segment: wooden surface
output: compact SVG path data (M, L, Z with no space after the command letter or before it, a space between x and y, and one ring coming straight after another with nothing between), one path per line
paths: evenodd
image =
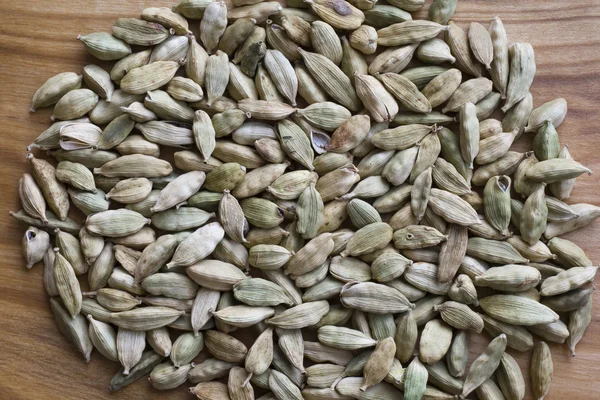
M160 393L143 380L117 393L108 393L108 382L119 366L104 359L95 351L87 365L59 333L53 321L42 282L42 266L27 270L20 252L20 242L25 228L8 216L8 210L19 210L17 183L22 173L29 170L24 148L49 124L50 109L29 114L29 104L34 91L49 77L64 71L80 71L83 66L94 61L75 39L78 34L109 30L113 20L122 16L138 16L142 9L149 6L171 5L172 1L158 0L88 0L83 2L66 0L5 0L0 3L0 115L2 140L0 146L0 194L2 198L0 216L0 399L156 399L166 395L173 399L192 398L186 392L187 384L176 392ZM579 179L570 202L587 202L599 205L600 140L600 3L596 0L460 0L454 20L462 26L471 21L478 21L487 26L492 16L498 15L504 22L510 40L528 42L534 46L538 71L532 90L535 106L560 96L567 99L569 107L568 117L559 130L562 144L568 143L572 154L580 162L596 171L596 175ZM554 380L548 400L565 399L600 399L600 341L600 295L595 295L596 316L577 350L577 357L570 358L566 346L552 346L554 365ZM595 263L600 263L600 248L596 245L600 232L600 220L568 237L582 246ZM529 355L512 352L517 358L528 381ZM478 353L489 338L477 339L472 352Z

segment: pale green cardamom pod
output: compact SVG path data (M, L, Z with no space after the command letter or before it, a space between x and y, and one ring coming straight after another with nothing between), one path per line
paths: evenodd
M593 280L596 274L598 267L592 266L586 267L574 267L546 279L542 283L540 290L540 294L544 296L552 296L562 294L574 289L576 289Z
M47 252L50 248L50 237L48 233L33 227L29 227L25 233L22 240L22 252L27 262L26 266L30 269L35 264L41 261L45 258Z
M84 316L80 314L77 314L73 317L64 307L60 300L53 296L50 300L50 304L55 320L60 332L70 341L83 356L86 362L90 361L91 354L94 348L93 344L89 336L89 330Z
M361 103L352 86L349 78L332 62L327 58L319 54L307 52L303 50L299 50L300 54L304 61L307 68L313 77L332 98L351 111L359 111Z
M141 359L145 345L145 340L146 332L142 331L135 331L120 327L119 328L117 334L117 348L119 361L123 367L123 374L128 375L130 371Z
M504 235L508 235L508 226L510 222L511 215L510 196L511 181L510 177L502 175L490 178L485 187L483 195L484 209L486 217L490 224Z
M507 343L506 335L502 334L494 339L487 347L483 353L473 362L466 377L461 396L465 397L479 386L490 378L497 368L504 353Z
M493 318L506 323L516 325L528 326L554 322L558 320L558 315L553 311L547 307L535 301L525 297L510 295L493 295L480 300L480 305L486 313Z
M96 299L98 303L113 312L128 311L141 304L141 300L137 299L130 294L121 290L106 288L102 288L95 293L91 293L96 295ZM90 293L85 294L90 296Z
M550 259L554 260L556 257L544 243L540 241L536 242L533 246L526 242L519 236L512 236L507 239L507 242L511 244L522 255L528 259L532 262L542 262L546 261Z
M527 43L515 43L509 47L510 67L509 79L506 92L506 100L504 105L501 110L505 112L526 96L533 81L536 71L536 66L533 49L531 45Z
M476 163L480 165L488 164L503 156L510 148L518 133L517 128L511 132L499 133L487 138L481 138L479 152L475 159Z
M196 365L190 370L189 379L192 383L196 384L204 382L210 382L214 379L222 378L228 374L232 367L236 366L238 363L232 363L219 360L215 358L210 358Z
M370 282L350 282L343 287L340 293L342 304L347 307L357 309L364 312L387 313L393 313L404 312L414 308L414 305L408 301L404 295L395 289L387 286Z
M109 321L121 328L128 329L134 331L145 331L162 327L171 324L185 312L165 307L143 307L121 312L113 313L109 314Z
M578 214L578 216L567 221L561 222L552 222L548 223L544 236L548 239L573 231L589 224L600 216L600 208L587 204L576 204L571 206L574 212Z
M358 229L359 229L371 223L377 222L381 222L381 217L375 208L368 203L362 200L358 199L352 199L347 206L347 212L353 225Z
M168 357L170 355L172 348L172 342L167 327L155 329L147 332L147 337L148 343L156 353L164 357ZM143 354L142 359L145 358Z
M560 200L563 200L569 197L572 190L575 184L575 179L569 179L562 181L553 183L549 185L550 192L557 198ZM557 157L563 159L572 159L569 152L567 144L559 152Z
M58 251L58 248L55 248L54 276L59 295L65 307L73 319L81 312L82 294L79 283L72 266Z
M473 169L473 162L479 151L479 125L478 120L475 114L475 105L469 101L461 107L459 112L460 130L460 147L463 160L468 163L470 169Z
M452 394L459 394L462 390L463 382L459 379L452 376L446 367L445 363L442 361L438 361L437 363L431 364L425 364L425 368L427 369L429 375L428 379L430 383L440 388L445 392Z
M271 374L269 378L269 387L276 396L277 397L295 399L301 399L302 397L300 389L293 382L293 381L284 374L276 370L272 370Z
M376 346L377 341L365 335L359 331L343 327L325 326L318 329L318 340L325 345L344 350L356 350Z
M525 394L525 382L520 368L516 360L509 354L505 352L502 356L500 364L497 371L498 384L505 396L510 399L523 398Z
M471 49L475 58L489 70L491 69L491 64L493 60L493 46L491 36L490 34L481 24L473 22L469 27L468 36Z
M434 311L439 311L443 320L451 326L460 330L471 330L480 334L483 329L484 323L481 317L468 306L458 302L448 301L440 305L434 306Z
M125 178L132 177L145 177L150 178L167 176L173 172L173 168L169 162L149 156L141 154L133 154L116 158L105 163L100 167L94 169L94 173L108 177L121 177Z
M405 249L414 249L435 246L446 240L447 237L433 227L421 225L410 225L408 227L395 231L393 236L394 242L394 246L398 249L404 250Z
M507 336L507 345L512 348L518 351L523 352L530 350L533 346L533 336L524 327L508 324L494 319L484 314L479 314L484 321L484 329L489 335L494 337L499 335L502 333Z
M571 356L575 357L575 350L576 346L582 338L590 323L592 318L592 300L591 297L583 307L570 313L569 318L568 331L569 335L567 339L567 344L570 350Z
M452 344L447 355L448 370L453 377L460 378L465 374L469 356L469 337L467 331L459 331L454 337Z
M283 329L299 329L316 324L329 310L329 303L326 301L316 301L301 304L284 311L281 313L267 320L267 323Z
M433 166L441 151L441 143L437 135L437 130L427 136L417 144L419 151L410 175L410 182L414 183L418 176L427 169Z
M224 112L213 115L212 120L212 124L215 131L216 138L220 138L231 135L235 130L242 126L245 121L249 118L250 114L239 109L235 109L231 110L225 110Z
M147 65L132 69L122 79L120 83L122 90L127 93L134 94L142 94L159 88L170 82L181 65L179 61L157 61Z
M198 288L194 281L184 275L171 272L164 273L155 273L142 281L142 287L150 294L158 296L165 296L173 299L188 300L193 299L196 295Z
M480 223L476 212L470 204L458 196L446 191L432 188L428 205L430 205L433 211L438 215L445 219L447 222L457 224L463 226L467 226Z
M290 158L300 163L311 171L314 169L313 163L314 155L309 139L300 127L293 122L287 119L278 122L277 127L278 127L279 137L283 148Z
M190 267L186 269L186 273L197 283L201 286L215 290L224 291L232 290L234 284L247 277L239 268L234 265L220 261L207 259L197 262ZM202 232L198 236L202 237ZM208 245L212 247L213 243Z
M591 175L592 171L588 168L572 160L559 158L555 158L540 162L532 166L526 173L526 178L536 182L552 183L575 178L584 173Z
M203 225L211 219L215 217L215 213L206 211L192 207L182 207L171 209L154 214L153 214L151 218L153 226L159 229L171 232L182 232L191 229L197 228Z
M545 199L545 184L542 184L540 188L539 188L529 196L525 202L522 210L520 214L520 225L519 230L523 239L531 245L533 245L539 240L546 229L548 210Z
M407 267L412 264L411 260L397 253L390 253L386 254L382 254L373 261L371 267L373 278L379 282L388 282L402 275Z
M396 331L396 327L394 318L392 314L375 314L371 313L367 315L368 323L369 328L372 333L373 338L378 340L382 340L388 338L394 338Z
M558 263L568 268L575 267L585 267L592 266L592 262L581 248L571 241L564 239L555 237L548 242L548 246L551 252L555 255Z
M349 257L344 258L340 256L336 256L331 260L330 267L330 273L335 278L346 283L355 281L362 282L367 282L371 280L372 276L369 264L357 259Z
M331 306L329 312L324 316L321 319L315 326L317 328L324 326L330 325L337 326L342 326L346 324L350 319L353 313L353 311L341 305L338 304Z
M328 390L333 383L334 383L338 376L342 375L346 367L340 365L332 364L316 364L311 366L306 369L307 379L307 383L310 387L323 389L327 388Z
M240 205L244 214L244 215L249 223L254 226L265 229L273 228L279 225L283 222L284 218L283 210L277 206L277 204L266 199L255 197L251 197L241 201Z
M229 62L227 54L219 50L216 53L208 57L206 64L206 70L204 78L206 93L207 106L209 107L225 93L229 79Z
M356 87L357 95L366 106L369 112L373 117L374 121L379 122L391 122L398 112L398 104L390 92L384 87L382 83L372 76L355 72L353 77Z
M278 269L285 265L290 260L294 254L292 253L282 246L266 244L259 244L251 247L249 253L249 262L252 266L263 270L272 269Z
M510 243L475 237L471 237L468 241L467 254L473 257L489 262L497 264L525 264L529 262L529 260L524 258Z
M182 365L179 367L175 367L168 362L156 366L151 372L148 379L150 383L155 389L162 390L169 390L174 389L182 385L187 380L188 374L193 364Z
M56 169L49 163L45 160L38 159L29 154L27 154L33 168L32 174L44 197L50 209L57 214L59 219L62 221L66 220L69 207L68 194L65 187L56 177Z
M443 295L447 294L451 286L451 282L442 283L438 279L438 266L434 264L425 262L415 262L407 268L403 276L408 283L426 292L434 294Z
M435 37L441 32L445 31L449 28L433 21L419 20L409 20L401 23L391 25L377 31L378 37L378 44L385 46L396 46L415 43L419 43Z
M539 342L534 349L532 355L530 373L531 373L532 389L538 399L542 399L549 393L554 370L553 363L550 350L548 346L545 342Z
M454 224L450 224L447 229L446 234L446 240L442 242L439 257L438 279L442 282L448 282L452 280L458 271L467 251L468 241L468 231L466 227ZM471 225L474 226L481 226L479 225Z
M557 158L560 150L560 145L557 131L551 121L546 121L543 125L539 127L537 133L534 138L533 147L536 156L541 162L549 159Z
M251 386L247 385L253 375L261 375L267 371L273 359L273 328L268 327L257 338L247 354L245 362L245 371L248 375L242 379L242 385L238 384L234 386L248 387L252 390ZM229 383L230 385L232 382L232 373L239 373L243 371L243 369L234 367L230 372Z
M432 179L439 188L460 196L472 193L471 190L470 183L466 181L464 177L460 174L454 165L443 158L439 157L435 162L432 171Z
M447 324L443 321L439 319L434 319L426 323L422 331L419 343L419 360L427 365L434 364L443 358L449 349L450 348L453 334L452 331L452 327Z
M274 315L274 309L269 307L254 307L243 305L234 305L222 309L213 313L214 317L225 324L241 328L249 327L267 319L268 318Z
M88 315L89 327L89 336L96 349L105 357L112 361L118 361L117 347L116 336L117 336L116 332L112 326L104 322L95 320L91 315Z
M132 204L137 203L147 198L152 190L152 182L145 178L130 178L119 181L105 196L108 199L116 201L125 204Z
M246 304L254 306L274 306L280 304L284 304L293 305L285 290L275 283L258 278L249 278L241 281L234 285L233 292L236 299Z
M101 60L105 61L118 60L130 54L131 52L131 48L128 43L108 33L101 32L84 35L80 35L76 38L82 42L90 54Z
M406 370L406 374L404 380L404 398L408 400L416 400L421 399L426 390L426 385L428 378L428 372L417 356L415 357L408 366Z

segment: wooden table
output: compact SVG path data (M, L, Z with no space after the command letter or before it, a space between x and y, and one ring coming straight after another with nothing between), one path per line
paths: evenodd
M172 5L172 0L134 0L124 1L92 0L81 2L62 0L7 0L0 3L0 119L2 125L0 193L3 200L0 212L0 348L0 399L157 399L168 394L171 398L191 398L186 392L187 385L169 394L154 391L147 382L141 381L117 393L108 392L108 382L119 366L104 359L94 352L91 363L86 364L59 333L53 320L42 282L42 266L26 270L19 246L25 228L8 216L8 210L19 210L17 184L22 173L29 170L25 148L49 123L50 109L31 114L29 110L30 100L35 90L49 77L64 71L80 71L85 64L96 62L75 39L78 34L110 30L113 19L124 16L137 16L147 6ZM569 105L568 117L559 130L562 144L568 143L575 158L598 173L600 169L600 2L593 0L460 0L454 20L462 26L476 20L487 26L492 16L498 15L504 22L510 41L530 42L535 49L538 72L532 90L535 106L560 96L567 98ZM600 334L600 296L595 295L596 317L577 349L577 357L571 359L565 346L552 346L555 371L553 385L548 400L565 399L600 399L600 345L597 339ZM600 262L600 248L596 245L600 232L600 221L566 237L578 242L594 262ZM598 176L580 178L570 201L600 204ZM529 354L512 354L517 357L528 382ZM480 353L485 337L473 346L473 354ZM532 141L530 135L523 140Z

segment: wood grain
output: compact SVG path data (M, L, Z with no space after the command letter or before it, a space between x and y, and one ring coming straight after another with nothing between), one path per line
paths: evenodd
M65 0L4 0L0 5L0 118L2 126L0 193L3 198L0 215L0 256L3 260L0 273L0 399L157 399L168 394L155 391L144 379L118 393L108 393L108 382L119 367L94 352L91 363L86 364L59 333L54 323L42 282L42 267L37 265L32 271L26 270L20 250L20 243L24 228L8 216L8 210L18 210L17 182L23 172L29 170L24 148L49 124L50 109L29 113L29 104L34 91L49 77L63 71L80 71L85 64L95 62L75 39L81 33L110 30L113 19L123 16L137 16L143 8L150 6L171 5L171 0L126 1L92 0L77 2ZM596 0L478 0L460 0L454 20L462 26L474 20L486 24L497 14L505 24L510 40L531 43L535 49L538 72L532 90L536 106L559 96L565 97L569 104L568 117L559 130L562 144L568 143L575 159L600 173L599 141L600 99L600 3ZM600 344L596 339L600 334L600 296L595 296L595 318L577 349L577 357L571 359L565 346L552 346L555 370L552 388L547 400L566 399L600 399ZM600 221L566 237L577 242L595 263L600 260L600 252L596 238L600 236ZM595 175L579 179L571 201L600 204L598 179ZM512 353L519 361L528 382L529 354ZM473 339L473 355L478 354L489 338ZM184 387L169 393L170 398L191 398ZM531 136L521 139L531 146ZM427 10L422 10L416 15L423 16Z

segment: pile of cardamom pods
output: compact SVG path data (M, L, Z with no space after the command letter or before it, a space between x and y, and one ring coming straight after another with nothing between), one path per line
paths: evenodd
M600 206L565 203L579 174L592 172L572 159L567 147L560 147L557 131L568 110L562 97L534 108L529 90L537 70L531 44L508 42L501 19L493 17L489 29L472 22L467 32L451 22L457 0L434 0L429 9L430 20L413 20L410 13L424 6L424 0L389 0L386 6L371 0L288 0L285 8L273 1L233 0L233 6L209 0L182 0L175 8L145 8L140 18L119 18L110 32L92 33L78 38L90 53L102 61L116 61L110 72L96 65L85 65L82 76L69 71L50 78L34 95L32 109L54 106L53 124L28 147L32 170L18 182L22 210L10 214L29 226L22 241L28 268L43 260L45 288L59 329L88 362L94 350L122 366L109 385L115 391L148 374L151 385L164 391L192 382L191 392L201 400L254 399L254 388L269 390L260 400L395 400L450 400L476 393L480 400L523 399L526 385L519 365L505 350L532 352L531 375L533 394L541 400L549 390L554 369L547 341L567 344L573 354L592 317L593 280L597 269L579 246L558 236L585 226L600 216ZM484 352L468 367L469 335L484 331L492 339ZM533 152L509 151L514 140L524 133L533 136ZM208 358L197 365L193 362L206 347ZM237 331L256 340L247 348ZM40 157L45 150L58 164ZM199 34L191 34L190 23L199 26Z

